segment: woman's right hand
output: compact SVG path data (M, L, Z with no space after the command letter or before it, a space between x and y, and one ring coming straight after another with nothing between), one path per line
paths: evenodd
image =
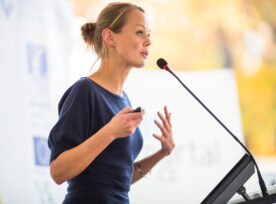
M143 116L145 112L144 109L140 112L137 112L133 113L134 109L127 107L125 108L116 114L106 126L114 138L113 139L126 137L134 133L136 129L139 125L142 120L143 120Z

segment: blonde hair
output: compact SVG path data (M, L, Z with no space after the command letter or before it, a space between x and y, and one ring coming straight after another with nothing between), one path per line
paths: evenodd
M89 48L92 48L99 58L105 57L107 54L107 49L105 43L103 42L102 35L102 31L106 28L108 28L115 33L119 33L121 31L127 20L127 16L132 10L137 9L143 12L144 14L144 10L140 7L130 3L122 3L119 2L115 3L111 3L106 6L101 12L98 17L96 22L89 22L85 24L81 27L82 36L85 42Z

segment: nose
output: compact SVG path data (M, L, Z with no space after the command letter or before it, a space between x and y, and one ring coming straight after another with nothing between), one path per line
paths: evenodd
M146 47L150 46L151 45L151 41L149 37L150 36L146 36L146 40L144 44Z

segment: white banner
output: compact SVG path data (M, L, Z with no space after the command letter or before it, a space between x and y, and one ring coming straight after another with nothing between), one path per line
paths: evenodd
M0 156L1 160L0 177L1 192L3 204L15 204L20 203L24 204L53 203L60 203L64 196L66 185L58 186L51 179L49 173L49 151L47 141L49 130L57 118L57 101L63 93L69 77L68 69L71 45L70 29L70 25L73 15L71 2L66 0L58 1L51 0L46 1L30 0L1 0L0 9L0 26L1 30L0 35L0 90L1 95L0 118L1 123L0 134Z
M160 132L154 123L154 119L160 120L157 116L157 111L164 112L163 108L166 104L169 110L172 114L172 123L176 146L173 153L162 161L153 169L151 173L131 187L130 198L132 204L150 204L154 203L163 204L171 203L176 204L189 203L193 204L200 203L238 161L244 155L243 150L239 145L215 120L181 85L170 73L163 71L153 71L133 70L130 75L125 86L128 94L133 103L134 107L141 106L146 112L141 127L144 139L144 146L138 159L142 159L160 149L160 143L151 134ZM239 138L243 141L240 113L234 71L226 68L212 71L200 71L196 72L188 71L177 72L177 74L183 81L220 120Z

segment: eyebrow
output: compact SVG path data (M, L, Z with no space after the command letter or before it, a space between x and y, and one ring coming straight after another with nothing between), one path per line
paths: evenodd
M145 29L146 29L144 25L140 24L135 25L138 26L140 26L144 28Z
M144 28L146 30L147 30L145 26L141 24L137 24L136 26L140 26ZM148 28L148 32L151 32L150 28L149 30Z

